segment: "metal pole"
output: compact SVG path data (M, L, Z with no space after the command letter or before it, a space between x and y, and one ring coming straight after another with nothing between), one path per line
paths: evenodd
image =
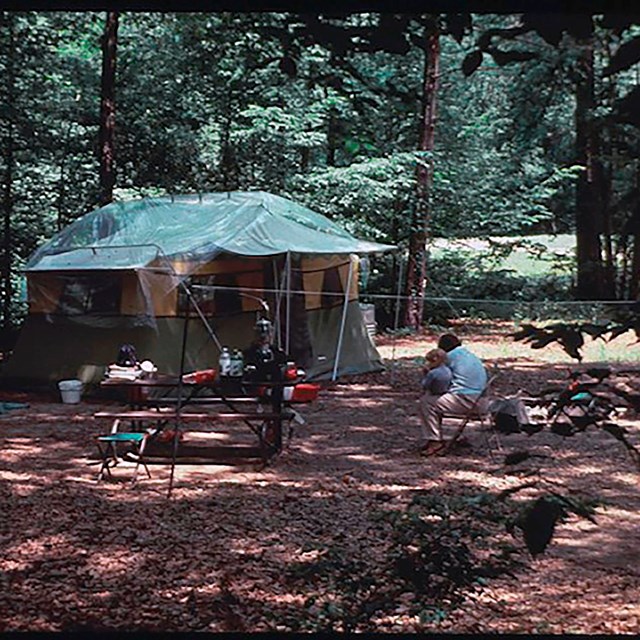
M183 378L185 367L187 339L188 335L188 326L190 314L191 300L191 292L185 284L187 295L187 305L183 331L178 386L178 395L176 411L176 416L172 450L172 460L169 486L167 495L167 499L170 499L173 486L177 453L181 428L181 414L183 395Z
M332 381L336 381L344 332L346 321L349 297L353 271L354 259L349 255L349 269L346 288L340 329L336 351L334 366L332 377Z
M275 309L273 321L276 346L280 349L282 348L280 315L281 301L281 294L279 274L275 257L272 261L273 274L274 278L275 300Z
M400 255L399 263L398 278L396 298L396 303L394 325L394 330L392 344L392 362L391 383L394 382L396 366L395 355L395 344L397 336L399 321L400 310L401 292L403 272L403 257Z
M286 272L287 291L286 306L286 314L285 337L285 353L289 355L290 343L290 322L291 300L291 253L287 251Z

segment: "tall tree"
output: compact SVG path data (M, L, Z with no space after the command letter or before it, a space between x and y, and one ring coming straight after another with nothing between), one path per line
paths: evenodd
M15 31L14 16L9 12L3 12L1 17L3 29L7 35L7 45L4 71L6 99L7 119L3 144L4 152L3 229L2 260L2 290L3 300L2 304L3 322L3 352L6 338L10 331L11 325L12 285L12 231L14 152L15 108L15 68L16 62Z
M622 41L613 57L597 36L610 33L618 37L633 25L639 23L638 16L609 14L595 18L587 14L569 15L523 14L509 26L485 30L477 40L478 49L468 55L463 66L469 74L482 62L482 51L489 53L497 64L522 63L542 59L550 50L553 70L571 83L574 99L573 139L574 143L574 163L583 167L576 180L574 216L577 249L576 274L576 297L583 299L608 299L617 296L624 298L637 288L638 272L633 270L633 252L629 258L629 237L635 237L635 212L640 196L627 167L637 166L638 152L632 150L637 144L637 132L622 131L621 126L628 123L640 126L636 113L640 99L638 87L620 97L614 84L604 85L603 77L624 71L637 63L640 56L640 39L631 36ZM616 158L626 156L625 168ZM630 82L622 82L620 89L628 89ZM533 33L541 38L536 41L530 37Z
M575 72L576 84L575 128L576 162L585 168L578 179L576 191L576 206L575 210L577 265L576 297L583 300L604 299L615 292L606 293L602 260L602 248L600 235L603 231L602 172L600 135L595 120L594 63L594 53L593 30L577 41L578 54Z
M423 154L423 159L418 162L416 180L416 203L409 242L405 295L411 303L406 304L404 322L405 326L420 328L424 313L424 301L427 271L426 247L430 229L431 205L434 165L433 154L435 137L437 96L440 60L440 28L436 18L430 17L424 30L425 47L425 56L421 98L421 105L419 125L419 151Z
M115 131L116 109L115 95L116 79L117 36L119 16L118 12L111 11L107 12L102 44L102 66L99 145L100 161L100 205L109 204L113 199L113 191L116 181Z

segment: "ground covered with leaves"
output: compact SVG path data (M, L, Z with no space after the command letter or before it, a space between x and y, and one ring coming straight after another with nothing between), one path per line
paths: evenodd
M78 405L63 405L54 397L0 393L0 400L27 401L30 406L0 415L0 630L295 631L634 633L640 630L640 505L638 466L621 442L603 429L586 429L567 438L546 428L538 433L492 433L474 424L465 431L472 447L440 457L418 456L417 389L419 358L433 344L434 334L402 338L378 340L390 366L384 372L325 386L318 401L301 409L305 419L281 455L267 469L254 465L177 465L173 496L167 501L169 465L151 465L152 478L130 485L132 466L117 466L113 481L96 483L95 436L109 429L92 418L92 413L114 405L86 398ZM501 367L495 393L537 393L545 387L566 385L568 369L594 366L586 361L577 367L566 357L528 350L514 351L504 334L476 328L464 341L490 364ZM535 520L543 510L557 512L552 540L533 556L526 538L527 518ZM640 443L640 429L634 410L627 406L612 417L632 445ZM636 362L607 363L631 390L639 386L640 367ZM239 437L232 429L211 435L219 439Z

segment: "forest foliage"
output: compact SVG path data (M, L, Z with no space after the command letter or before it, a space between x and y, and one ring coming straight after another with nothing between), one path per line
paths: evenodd
M546 298L637 299L640 264L639 122L640 22L634 15L443 14L425 15L363 13L343 15L276 13L163 13L125 12L118 14L115 60L113 142L114 199L169 193L262 189L296 199L369 239L396 244L411 256L430 238L512 236L515 240L541 231L577 234L578 248L573 279L535 290ZM31 251L65 225L103 202L104 47L108 16L105 12L2 12L0 16L0 130L3 343L10 341L26 310L20 271ZM427 266L451 296L477 290L477 269L454 258ZM373 291L393 294L401 253L377 260L369 283ZM504 279L500 273L482 292L487 298L504 296ZM433 63L437 43L437 82L426 91L426 72ZM523 290L523 278L513 277L512 292ZM430 146L421 137L428 126L434 127ZM427 115L424 104L434 98Z

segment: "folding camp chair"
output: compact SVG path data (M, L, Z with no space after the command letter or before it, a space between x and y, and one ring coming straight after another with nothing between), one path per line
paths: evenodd
M446 419L459 420L460 423L452 437L439 452L439 455L444 455L457 443L463 432L469 422L480 422L481 428L486 426L486 429L482 429L489 451L490 456L493 460L493 452L494 448L502 452L502 448L497 434L491 427L491 414L489 411L489 406L488 397L496 380L500 374L495 370L489 377L486 385L482 393L478 395L470 408L465 413L445 413L442 417L443 421ZM490 444L489 435L493 435L496 443L495 448Z
M157 431L155 429L151 429L143 433L137 432L117 432L117 420L110 434L97 437L96 441L100 456L101 466L98 475L98 482L104 478L105 472L111 478L111 468L115 466L121 461L121 457L118 452L118 445L128 444L133 445L137 460L132 480L132 484L136 483L138 470L140 465L144 467L148 477L151 478L151 474L144 460L144 451L149 437Z

